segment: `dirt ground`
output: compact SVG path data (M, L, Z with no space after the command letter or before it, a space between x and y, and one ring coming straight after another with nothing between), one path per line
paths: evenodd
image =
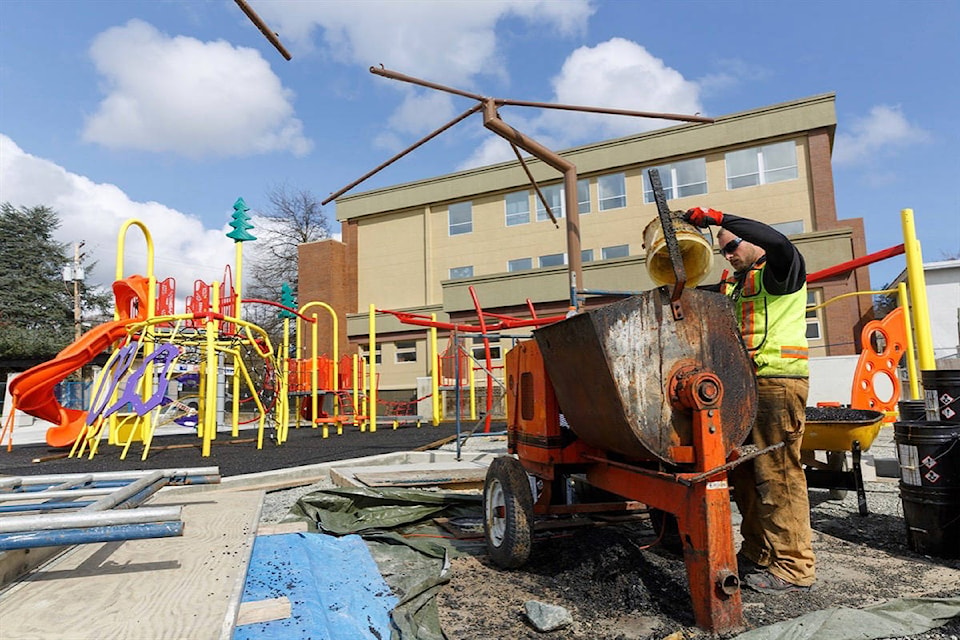
M562 640L629 640L674 638L700 638L715 637L694 627L682 557L660 546L641 549L656 540L648 523L640 522L561 532L548 539L538 539L528 565L513 571L498 570L481 551L454 559L452 579L439 595L440 620L449 638L463 640L547 638ZM811 490L814 547L818 560L818 583L812 592L773 596L742 590L743 610L750 629L836 606L861 607L900 597L917 596L960 597L960 561L923 557L908 549L902 518L881 513L859 516L852 492L843 502L830 502L826 491ZM525 618L523 604L532 599L568 608L574 621L570 627L545 634L536 632ZM960 637L960 619L912 638L955 640ZM880 493L896 492L896 484L876 483L873 488Z

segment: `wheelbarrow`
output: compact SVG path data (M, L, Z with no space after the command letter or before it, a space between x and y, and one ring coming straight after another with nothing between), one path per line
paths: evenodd
M861 516L866 516L868 512L862 475L861 454L869 449L879 432L885 415L878 411L829 406L806 407L806 420L801 449L808 487L831 489L831 497L842 498L847 490L855 490L857 494L858 509ZM815 451L825 451L827 455L826 463L818 461L815 456ZM847 468L847 451L851 452L852 468Z

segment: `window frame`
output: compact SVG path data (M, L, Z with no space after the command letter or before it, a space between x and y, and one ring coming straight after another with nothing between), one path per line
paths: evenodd
M583 215L591 213L590 188L590 179L578 179L577 184L578 210L579 214ZM586 200L582 199L583 194L581 190L585 190Z
M567 265L567 256L565 252L560 253L546 254L538 257L538 268L547 268ZM543 262L545 258L555 258L557 257L561 258L561 262L557 264L552 264L544 265Z
M507 261L507 272L512 273L529 270L533 269L533 257L527 257L525 258L520 258ZM528 266L523 267L517 266L515 269L515 263L520 263L518 262L525 261Z
M602 175L597 177L598 193L598 211L606 211L627 207L626 181L624 172L617 173ZM615 180L619 188L619 192L611 195L605 195L605 187L611 180Z
M448 205L448 237L452 237L472 233L472 201L464 201L462 202L452 203ZM454 210L455 207L459 209L461 207L466 207L466 211L467 221L462 221L454 222L453 216L455 215ZM464 212L458 211L456 215L463 215Z
M706 168L706 159L702 157L696 157L656 166L644 168L641 173L644 192L643 199L645 204L655 203L651 184L650 186L647 170L651 168L657 169L660 175L665 197L667 200L708 194L708 186ZM681 184L679 176L680 170L695 163L702 167L702 180ZM702 191L698 191L691 188L702 184Z
M369 366L369 359L370 347L369 343L363 343L358 345L360 350L360 356ZM380 365L382 364L382 343L376 343L375 358L375 364Z
M797 159L797 144L795 140L788 140L727 152L724 157L725 180L727 191L758 186L799 179L799 163ZM773 150L779 148L784 148L788 145L792 146L792 164L774 167L768 167L767 155L772 160L774 155ZM751 159L753 171L733 174L730 167L731 157L737 158L741 157L746 158L751 157L751 151L753 155ZM755 180L749 183L739 184L735 182L755 176ZM788 170L790 175L773 179L774 175Z
M394 364L407 364L416 363L418 360L417 340L394 341ZM404 357L412 355L412 359L407 359Z
M470 347L473 359L479 362L485 362L486 358L484 350L483 337L473 337ZM490 339L489 343L491 355L491 361L498 361L502 360L502 350L499 340Z
M823 327L822 308L811 311L806 311L805 314L806 325L805 334L808 341L816 341L824 339L823 332ZM807 289L807 307L815 306L820 304L821 289ZM815 328L815 336L809 336L811 327Z
M530 190L507 193L504 197L504 217L506 227L518 226L530 223ZM512 213L509 211L510 197L522 195L526 205L526 210ZM524 219L511 222L511 217L515 218L522 215Z
M452 280L470 278L474 276L474 265L465 265L463 266L453 267L449 268L448 273L448 279ZM454 272L458 270L465 270L468 269L470 274L466 275L455 275Z
M629 244L621 244L601 248L601 259L606 260L629 257ZM621 250L625 253L622 255L617 255L609 256L607 252L617 252Z
M541 187L540 190L544 197L551 205L551 210L558 221L565 217L565 204L564 189L562 184L558 183ZM539 197L535 196L536 204L536 212L535 219L537 222L550 221L550 217L547 214ZM554 205L552 196L556 192L559 207Z

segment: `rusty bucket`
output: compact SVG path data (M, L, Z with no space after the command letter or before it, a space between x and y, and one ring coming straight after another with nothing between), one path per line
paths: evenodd
M676 465L671 447L692 445L692 416L689 410L677 409L671 404L668 386L673 372L691 365L719 376L724 393L720 408L724 443L727 455L744 441L755 417L757 402L754 369L742 342L729 298L716 293L685 289L680 299L684 318L674 320L668 287L662 287L569 318L533 332L565 418L574 432L587 444L634 459L657 460Z
M706 239L698 228L682 220L679 213L671 212L671 218L685 272L687 277L686 286L695 288L710 272L713 265L713 248L710 241ZM648 274L657 286L673 284L676 280L673 264L669 252L660 219L656 218L645 227L643 234L643 244L646 254L646 266Z

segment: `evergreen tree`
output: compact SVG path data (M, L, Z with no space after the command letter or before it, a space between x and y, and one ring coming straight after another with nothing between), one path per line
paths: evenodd
M68 256L64 245L54 240L53 235L60 223L56 212L45 206L24 207L16 208L8 202L0 205L0 359L46 359L58 352L73 340L74 329L73 292L63 282L63 268L72 262L72 257ZM83 286L81 292L82 304L88 308L92 305L100 311L108 296Z

